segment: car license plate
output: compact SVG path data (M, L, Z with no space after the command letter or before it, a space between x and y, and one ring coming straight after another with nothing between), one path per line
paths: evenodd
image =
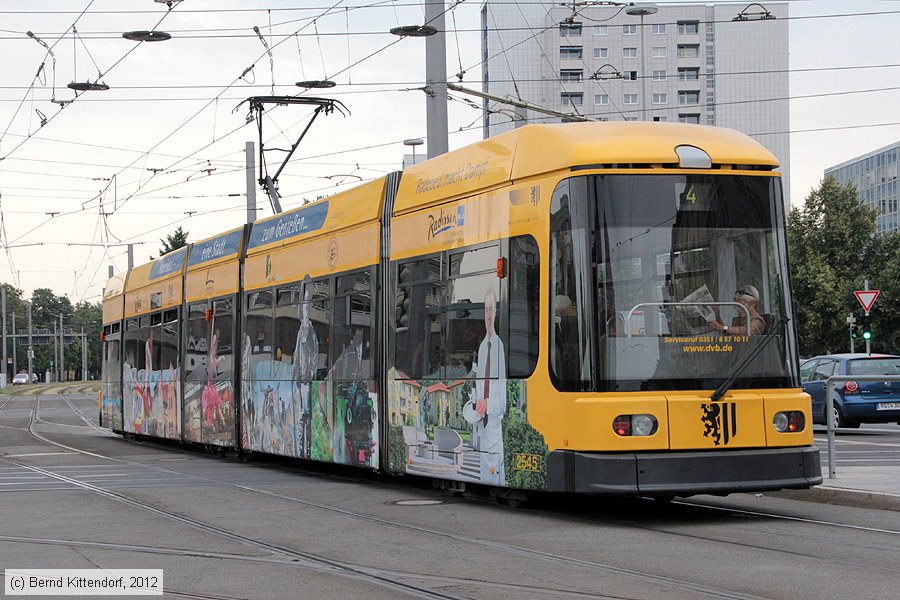
M877 410L900 410L900 402L884 402L882 403L877 403Z

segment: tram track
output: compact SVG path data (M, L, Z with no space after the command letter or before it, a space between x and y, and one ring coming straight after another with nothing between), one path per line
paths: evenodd
M161 467L106 456L72 447L49 439L34 430L34 415L27 431L34 437L46 443L94 457L151 469L163 473L172 474L303 505L366 521L441 537L446 539L480 546L514 555L531 557L568 566L575 565L610 575L614 575L707 597L734 600L760 600L759 596L749 595L704 585L676 578L533 549L419 526L302 500L241 484L234 484L196 475L182 473ZM227 538L291 557L299 556L303 559L322 560L321 565L339 569L344 566L334 561L267 542L257 540L174 513L164 511L146 503L106 489L21 463L15 463L26 468L39 469L44 474L93 492L152 512ZM349 567L354 573L369 572L369 567ZM32 415L38 414L40 400L35 398ZM425 575L407 573L402 576L417 578ZM83 420L91 422L82 412L76 411ZM428 597L454 597L438 593ZM425 594L435 594L431 590L424 590ZM413 588L418 592L422 593L422 588Z
M307 562L309 567L367 581L396 592L417 597L447 600L457 600L458 597L428 589L393 581L385 577L368 573L351 565L244 535L173 512L161 509L151 504L105 488L60 474L52 471L7 458L0 458L0 461L20 467L95 494L189 526L258 549L299 561ZM37 433L34 429L39 412L40 398L35 398L27 431L35 438L50 444L67 448L71 447L56 443ZM95 453L83 452L86 454L97 457Z
M164 473L188 478L326 511L387 526L395 527L475 545L510 554L523 555L567 565L577 565L585 568L679 589L706 596L722 598L757 598L725 590L704 586L683 580L616 566L473 537L392 520L297 498L247 485L231 483L165 468L102 455L78 449L49 439L36 432L32 423L29 427L29 433L46 443L91 456L150 469ZM567 511L568 515L595 524L608 524L707 542L732 545L828 562L847 564L846 558L838 559L811 553L793 552L769 546L670 531L656 527L646 526L618 519L598 518L578 512ZM894 535L900 535L898 531L857 526L779 514L711 506L705 504L678 500L673 505L704 510L711 510L760 518L786 519L818 525L836 527ZM62 399L87 423L99 431L107 432L94 424L67 398ZM418 577L423 575L401 574L391 572L393 576ZM282 551L286 548L265 546L269 551ZM39 410L39 399L34 400L35 413ZM369 568L356 566L361 571ZM888 572L897 570L884 567ZM232 534L226 530L223 535ZM552 515L560 515L557 510ZM167 516L171 514L160 511Z

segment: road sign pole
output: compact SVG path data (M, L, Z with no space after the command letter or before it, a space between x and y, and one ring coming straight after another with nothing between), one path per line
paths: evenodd
M866 343L866 354L871 356L871 338L867 336ZM869 310L871 306L866 307L865 314L866 318L866 322L869 323ZM869 281L867 277L865 280L865 291L869 291Z

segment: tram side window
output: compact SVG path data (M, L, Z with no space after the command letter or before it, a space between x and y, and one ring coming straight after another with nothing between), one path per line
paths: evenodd
M368 379L372 374L371 353L372 304L371 289L371 271L336 277L336 294L334 302L333 341L332 348L333 362L332 379Z
M206 365L206 359L208 352L208 325L207 318L208 302L191 303L188 308L188 319L185 334L185 356L186 368L188 375L198 369L203 369Z
M441 378L443 367L445 320L442 309L443 299L443 285L441 281L441 258L439 254L431 257L398 264L396 274L395 353L395 366L401 379L405 376L412 379Z
M508 306L508 377L513 378L524 378L530 376L536 366L539 350L539 328L540 284L539 251L536 240L532 236L524 235L510 239L509 261Z
M216 337L217 346L216 353L220 364L216 372L216 380L230 380L232 376L233 349L234 345L233 337L234 317L233 302L230 298L214 300L213 307L213 332Z
M273 350L273 330L274 322L272 310L272 290L261 290L247 294L247 306L245 331L249 339L251 361L271 357Z
M297 337L300 326L301 284L291 284L277 289L276 296L274 341L275 347L275 360L292 364L295 360Z
M325 380L330 369L329 358L331 311L331 283L330 279L308 282L304 285L303 296L305 306L301 309L306 311L316 336L318 345L318 355L316 361L316 380Z
M106 360L103 365L104 373L103 382L116 384L120 383L122 373L119 367L120 353L120 346L121 342L118 340L109 340L106 345ZM112 393L117 396L121 391L118 390Z
M447 320L446 349L446 378L456 379L474 376L481 343L486 338L486 303L492 303L493 315L490 324L494 333L500 333L498 308L500 304L499 281L495 271L500 247L493 245L451 254L449 258L449 279L448 283L449 301L444 308ZM500 373L495 370L492 376L506 377L506 373ZM483 373L484 364L478 372Z
M143 348L140 333L139 319L129 319L126 323L126 329L124 337L123 364L123 369L138 369L143 368Z
M550 243L550 301L551 311L550 334L550 366L551 376L557 388L564 391L580 391L589 389L591 384L591 359L588 335L592 329L590 325L590 268L588 264L590 253L588 197L586 178L578 177L563 181L557 187L551 199Z
M160 327L159 359L158 369L177 369L179 366L179 340L178 309L167 311L163 316L163 322Z

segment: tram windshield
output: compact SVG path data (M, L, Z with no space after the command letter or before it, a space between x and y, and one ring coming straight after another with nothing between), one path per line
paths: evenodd
M796 351L788 291L783 204L777 177L693 174L653 175L590 175L571 178L559 183L551 201L551 289L550 372L558 389L609 391L715 389L759 345L772 336L733 384L734 389L796 386Z

